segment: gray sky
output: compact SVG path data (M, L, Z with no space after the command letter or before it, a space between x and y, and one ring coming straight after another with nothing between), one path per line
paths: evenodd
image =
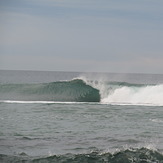
M71 71L115 72L158 73L163 73L163 2L162 0L1 0L0 3L0 61L0 69L33 70Z

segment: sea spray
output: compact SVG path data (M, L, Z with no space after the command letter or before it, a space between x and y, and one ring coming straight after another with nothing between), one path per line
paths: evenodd
M137 87L123 86L116 89L105 98L102 99L103 104L104 103L117 104L121 104L138 105L148 105L163 106L163 85L158 85L152 86L148 85L148 86L141 87Z
M103 78L96 80L91 80L87 78L84 76L80 76L79 78L89 85L90 85L94 88L98 89L100 93L101 99L101 103L107 104L122 105L140 105L159 106L163 106L163 84L159 84L155 85L151 84L141 84L122 82L109 82L105 80L101 79Z

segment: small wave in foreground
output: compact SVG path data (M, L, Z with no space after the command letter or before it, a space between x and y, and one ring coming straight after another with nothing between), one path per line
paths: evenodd
M25 154L24 153L17 156L0 155L0 162L3 163L49 163L163 163L163 155L160 153L156 151L154 151L150 149L144 148L140 148L142 149L129 149L122 151L117 152L113 154L109 153L104 153L94 152L86 154L70 154L60 155L56 155L45 157L31 158Z

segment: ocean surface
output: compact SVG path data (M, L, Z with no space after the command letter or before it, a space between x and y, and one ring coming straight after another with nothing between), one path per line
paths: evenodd
M0 70L0 163L163 163L163 75L140 74L94 73L60 72L24 71L16 71Z

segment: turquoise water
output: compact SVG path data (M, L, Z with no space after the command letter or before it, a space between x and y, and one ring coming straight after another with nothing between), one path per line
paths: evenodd
M140 162L145 163L163 162L163 95L162 91L163 75L127 74L72 73L60 72L43 72L21 71L0 71L0 158L0 162L4 163L9 162L84 162L99 162L122 163ZM79 98L68 98L72 100L63 99L64 92L67 92L66 96L75 97L74 93ZM96 101L87 100L96 93L95 99L99 95L100 99ZM59 92L55 90L58 85L55 83L60 83ZM47 85L53 85L47 92ZM47 95L40 99L41 93ZM56 99L56 94L61 97ZM82 102L77 100L82 97ZM13 88L8 90L9 86ZM49 96L53 96L52 100ZM75 81L75 87L73 84Z

